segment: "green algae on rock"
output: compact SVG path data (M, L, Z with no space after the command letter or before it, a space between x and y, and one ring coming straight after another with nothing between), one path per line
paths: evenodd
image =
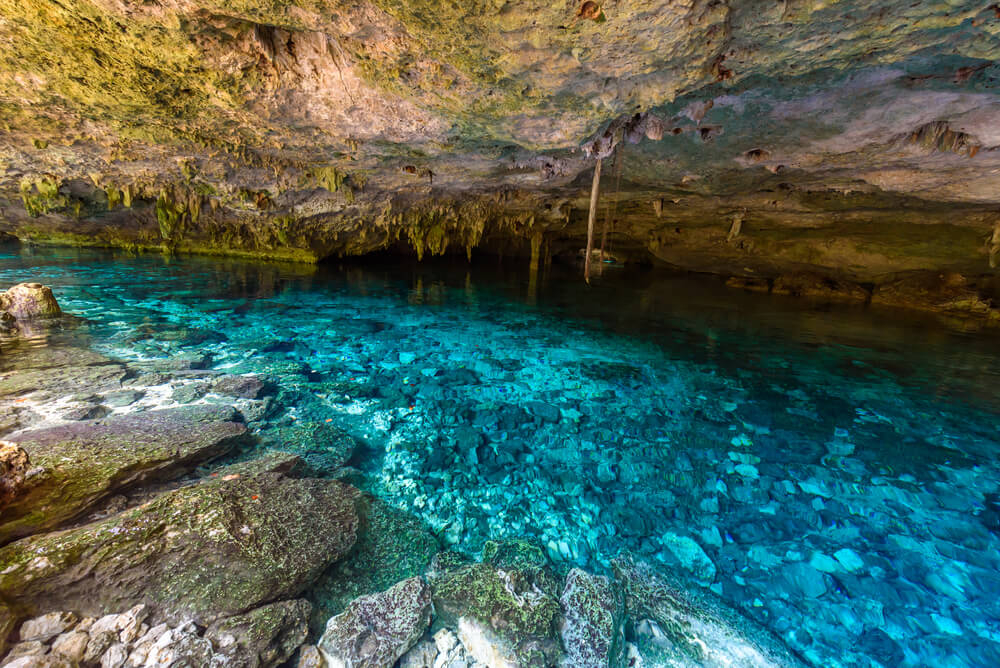
M447 625L458 628L458 634L469 653L482 663L501 666L540 665L556 662L562 654L557 629L561 612L558 600L537 587L533 572L515 569L505 570L488 563L475 563L437 575L431 579L435 609L439 618Z
M274 472L209 480L167 492L142 505L101 521L66 530L25 538L0 548L0 560L7 565L0 577L0 597L21 615L37 614L42 605L97 615L145 600L166 620L191 619L202 625L272 602L292 598L301 593L328 565L348 552L356 539L357 519L354 506L358 491L340 482L311 479L293 479Z
M359 528L357 542L350 552L325 572L312 588L310 596L315 606L314 626L318 632L330 617L340 613L353 600L360 596L380 592L403 580L424 574L440 547L439 542L417 518L391 507L379 499L365 495L358 499Z
M244 438L247 428L230 420L234 417L231 407L194 407L155 411L110 417L99 422L66 425L19 434L13 440L25 450L35 466L42 469L5 509L0 527L0 543L56 527L81 515L110 494L142 483L167 480L192 469L197 465L226 453Z

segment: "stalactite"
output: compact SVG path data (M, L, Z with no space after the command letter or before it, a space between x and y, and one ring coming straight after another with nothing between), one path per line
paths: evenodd
M590 271L591 257L593 246L594 227L598 202L602 160L599 157L596 162L593 178L590 202L588 221L587 242L584 266L584 276L585 280L589 285L590 279Z

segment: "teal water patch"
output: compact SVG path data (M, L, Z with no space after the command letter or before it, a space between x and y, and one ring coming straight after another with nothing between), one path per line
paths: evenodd
M131 360L185 356L227 373L263 375L279 389L261 438L314 433L297 425L331 424L345 429L363 443L352 459L358 483L397 508L416 514L447 544L475 555L488 539L530 536L562 567L578 565L600 572L625 548L700 587L708 587L783 638L798 654L817 666L1000 666L1000 466L997 462L1000 366L997 336L954 333L920 317L848 307L818 308L802 302L737 293L700 280L642 273L606 277L587 289L575 274L554 272L530 295L526 272L384 265L314 268L194 259L114 256L97 252L27 249L0 256L0 284L37 280L52 286L65 311L85 318L100 352Z

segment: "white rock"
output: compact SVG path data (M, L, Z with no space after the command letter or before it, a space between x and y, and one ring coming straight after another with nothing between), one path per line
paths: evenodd
M57 655L69 661L78 663L83 660L89 640L89 636L86 632L73 630L59 635L52 644L51 650L53 655Z
M111 646L103 655L100 662L101 668L122 668L128 657L128 651L125 645L118 643Z
M19 643L13 646L3 660L6 661L12 661L19 658L33 656L41 656L47 653L48 649L47 645L40 641L29 641Z
M30 641L35 640L46 642L63 632L72 628L78 620L77 616L71 612L53 612L24 622L20 629L20 641Z
M439 655L438 649L434 642L427 640L420 642L403 655L399 662L399 668L434 668L435 661Z

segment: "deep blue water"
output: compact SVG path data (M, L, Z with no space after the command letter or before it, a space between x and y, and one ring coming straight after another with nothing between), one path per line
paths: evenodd
M1000 666L1000 419L999 332L961 332L922 315L852 306L829 307L729 290L710 279L614 270L588 289L574 271L555 268L530 295L526 268L509 261L501 271L493 258L476 267L382 263L315 268L216 260L118 256L98 251L27 249L0 254L0 285L36 280L51 285L65 311L90 319L96 348L127 360L166 357L182 352L210 352L216 370L266 374L278 382L283 410L272 419L276 427L296 421L334 421L367 444L358 460L368 489L423 518L448 543L474 554L487 538L530 535L544 543L554 561L601 571L622 548L713 590L738 609L761 622L816 666Z

